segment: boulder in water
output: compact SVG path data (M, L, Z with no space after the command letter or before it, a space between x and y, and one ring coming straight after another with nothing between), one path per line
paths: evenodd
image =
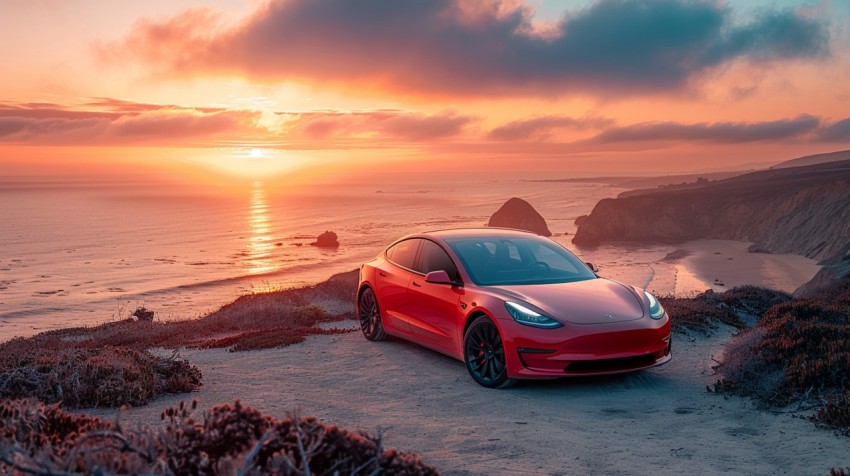
M509 200L491 216L487 226L492 227L500 227L511 228L529 231L544 236L548 237L552 235L544 219L527 201L514 197Z
M331 231L326 231L317 237L317 241L310 245L323 248L338 248L339 246L338 238L337 234Z

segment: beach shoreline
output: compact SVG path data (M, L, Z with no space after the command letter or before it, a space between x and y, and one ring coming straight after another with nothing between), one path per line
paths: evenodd
M751 243L742 241L724 240L698 240L683 243L676 249L681 251L681 258L674 260L667 271L674 273L672 291L676 296L684 297L710 289L716 292L720 292L739 286L750 285L782 291L790 294L813 277L820 268L816 261L802 256L789 254L754 253L749 251Z
M671 245L666 255L660 254L651 261L640 263L627 263L628 248L623 249L623 263L601 267L600 275L642 288L661 295L691 296L709 289L719 292L733 287L747 284L774 289L790 293L812 278L820 268L815 261L801 256L784 254L749 253L749 242L726 240L700 240ZM17 336L28 337L42 331L65 327L74 327L85 323L71 322L65 326L43 328L42 316L37 315L7 318L0 322L0 343ZM129 314L133 310L129 302L121 312L119 302L119 310L92 323L96 325L121 319L121 313ZM593 252L570 247L584 259L593 256ZM223 307L248 292L234 295L230 300L220 300ZM348 267L341 265L337 268L354 268L356 263ZM215 311L219 306L210 309L204 315ZM658 247L659 253L666 248ZM164 309L153 309L159 313ZM166 318L168 321L181 319ZM254 292L263 292L262 288Z

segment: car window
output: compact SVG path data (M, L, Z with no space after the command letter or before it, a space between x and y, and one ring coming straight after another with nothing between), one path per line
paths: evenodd
M418 262L416 266L415 270L421 273L426 274L432 271L442 270L446 271L452 281L460 281L459 272L449 256L439 245L432 241L428 240L423 240Z
M556 253L553 249L543 245L538 244L529 248L534 257L536 262L544 263L553 270L563 271L572 274L579 272L575 264L563 258L560 254Z
M423 240L419 239L408 239L395 244L387 250L387 257L394 263L402 267L413 270L417 251L420 244Z
M490 237L486 238L460 238L447 240L474 282L480 285L544 284L579 281L596 278L595 274L573 254L553 241L538 237Z

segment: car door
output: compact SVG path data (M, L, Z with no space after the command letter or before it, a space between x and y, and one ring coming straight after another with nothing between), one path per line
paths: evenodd
M412 332L442 347L456 351L460 349L459 330L462 320L460 300L464 293L463 286L455 285L429 283L425 281L425 275L430 271L445 270L451 279L460 283L460 277L456 266L446 252L436 242L429 240L422 240L415 268L417 273L413 275L409 288L409 298L412 304L410 312L410 323Z
M387 249L385 262L378 266L376 276L376 286L379 305L383 312L383 317L389 325L405 332L410 332L409 322L412 305L408 295L408 289L414 274L413 270L417 254L422 241L421 239L409 239L397 243Z

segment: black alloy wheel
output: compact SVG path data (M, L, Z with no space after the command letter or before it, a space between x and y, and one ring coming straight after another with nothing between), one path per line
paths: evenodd
M515 384L517 379L508 378L505 354L505 350L497 326L486 316L480 316L474 320L468 329L464 337L464 358L468 371L475 381L481 385L490 388L506 388Z
M383 328L380 316L380 311L376 297L371 288L366 288L362 293L359 300L359 313L361 329L364 335L368 340L375 341L385 340L387 335Z

